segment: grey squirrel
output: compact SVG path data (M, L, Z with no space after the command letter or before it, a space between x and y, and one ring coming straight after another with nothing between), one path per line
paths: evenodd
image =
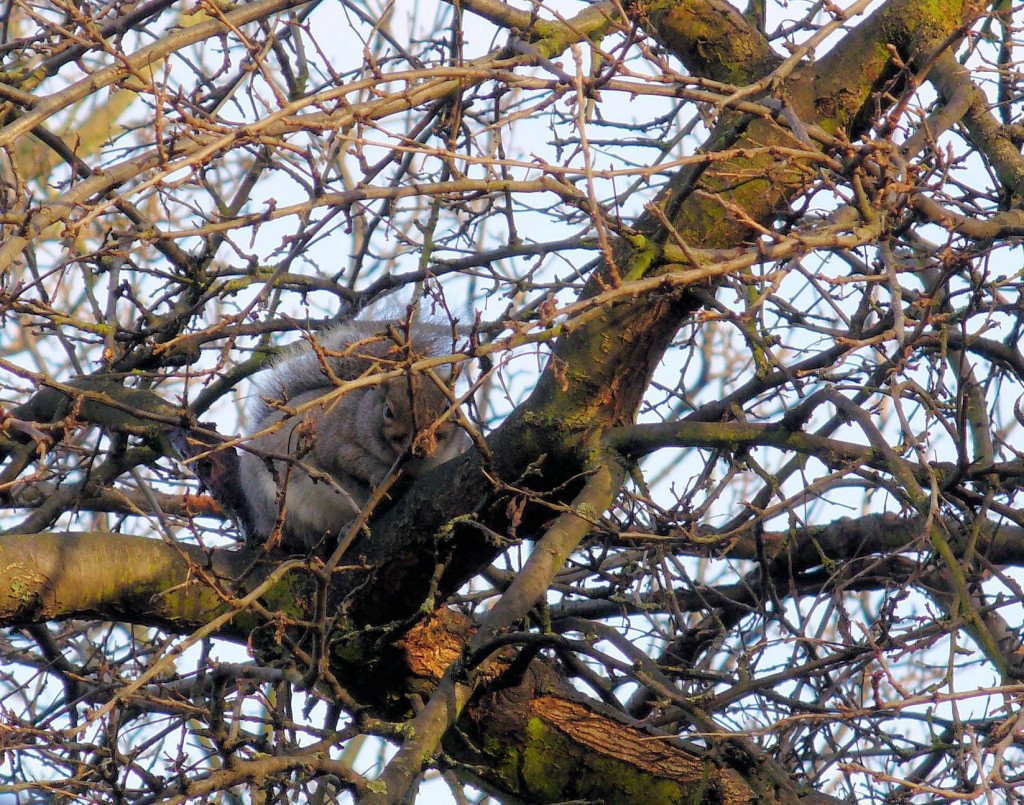
M354 320L335 325L282 356L257 382L259 392L249 411L249 438L240 461L241 490L250 510L253 539L263 542L280 537L282 548L309 553L319 547L329 549L339 540L378 486L407 452L412 454L402 469L413 477L461 452L464 435L449 412L450 398L429 375L407 371L400 376L332 395L341 383L407 367L411 358L451 353L453 346L453 328L437 323L413 320L409 326L398 320Z

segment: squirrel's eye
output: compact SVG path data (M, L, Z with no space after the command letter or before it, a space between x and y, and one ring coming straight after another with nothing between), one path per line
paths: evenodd
M390 404L386 402L383 409L383 415L384 419L388 420L392 420L394 417L394 413Z

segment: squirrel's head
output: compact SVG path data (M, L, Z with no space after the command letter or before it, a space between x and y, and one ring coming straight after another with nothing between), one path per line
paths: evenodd
M414 471L446 459L453 455L449 449L459 437L461 433L450 410L451 402L448 395L429 377L417 374L391 380L384 384L381 414L383 436L398 456L409 448L414 459L406 469Z

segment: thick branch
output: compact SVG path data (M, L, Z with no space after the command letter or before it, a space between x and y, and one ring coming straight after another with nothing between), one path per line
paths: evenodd
M99 618L160 627L172 633L186 634L234 610L236 615L217 632L220 636L244 642L264 620L233 605L236 580L248 577L251 590L269 571L257 565L254 554L223 550L204 551L194 546L172 545L153 539L102 532L73 533L8 534L0 537L0 576L6 582L0 589L0 625L13 626L72 618ZM282 612L293 610L305 593L300 572L281 578L266 596Z

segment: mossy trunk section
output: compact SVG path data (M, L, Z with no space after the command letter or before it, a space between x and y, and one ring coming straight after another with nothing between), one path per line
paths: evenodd
M684 746L672 737L634 727L622 716L582 696L562 681L558 669L539 657L521 664L514 649L507 649L489 669L479 694L472 699L444 746L449 755L473 768L482 787L542 804L578 799L606 803L692 803L696 805L741 805L755 801L768 804L780 801L771 793L758 793L753 785L715 754ZM427 695L451 664L459 660L474 628L463 614L445 608L419 622L401 642L394 662L410 674L403 687Z
M484 698L471 712L473 731L461 733L473 737L477 751L466 754L478 768L484 762L491 772L481 780L489 786L533 802L549 803L579 800L607 803L658 805L665 803L692 803L696 805L741 805L754 802L756 794L740 775L725 765L684 750L664 737L656 737L592 711L587 704L555 695L515 697L507 689ZM759 798L765 804L771 799Z

